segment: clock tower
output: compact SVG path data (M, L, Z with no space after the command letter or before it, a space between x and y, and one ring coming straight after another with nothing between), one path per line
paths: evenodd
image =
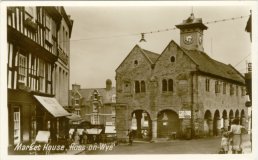
M203 24L201 18L195 18L193 13L191 13L190 17L182 22L181 24L176 25L176 27L180 29L180 46L188 50L195 50L204 51L203 44L203 30L207 30L208 27Z

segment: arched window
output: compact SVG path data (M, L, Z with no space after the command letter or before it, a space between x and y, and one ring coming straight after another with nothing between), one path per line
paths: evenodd
M174 80L170 79L168 81L168 91L173 91L173 81Z
M145 92L146 90L145 86L145 82L143 81L141 81L141 92Z
M170 60L171 62L175 62L175 57L173 56L171 56Z
M134 62L135 67L136 66L138 65L138 61L136 59Z
M140 91L140 85L139 81L135 81L135 93L139 93Z
M164 79L162 81L162 91L167 91L167 81L168 80Z

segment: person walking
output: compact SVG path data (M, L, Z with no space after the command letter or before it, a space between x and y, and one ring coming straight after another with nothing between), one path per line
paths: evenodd
M229 135L227 131L224 131L222 134L221 145L221 149L219 153L222 154L227 154L229 149Z
M239 119L234 119L233 121L229 132L232 138L232 153L234 154L238 153L236 154L241 154L242 152L242 146L241 148L242 142L242 133L244 128L243 126L239 124Z
M129 141L129 145L132 145L133 141L133 134L132 130L128 130Z

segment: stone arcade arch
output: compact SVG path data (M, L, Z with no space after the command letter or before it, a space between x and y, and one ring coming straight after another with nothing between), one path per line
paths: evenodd
M220 118L220 114L219 110L217 110L214 112L213 123L213 134L214 136L218 136L220 134L221 124Z
M246 118L245 117L245 113L244 109L241 110L240 119L240 124L243 126L247 125L245 124Z
M157 116L157 134L158 138L164 138L169 136L173 132L175 132L178 136L180 129L180 123L178 114L174 111L167 109L159 112Z
M210 110L206 110L204 116L204 134L205 136L209 136L212 135L212 116Z
M145 139L149 139L151 138L152 128L152 123L151 118L149 114L146 110L138 109L139 110L134 110L131 114L131 118L132 120L131 125L131 129L135 131L134 132L135 138Z
M238 108L235 113L235 117L236 119L240 119L239 112ZM240 122L240 121L239 120L239 122Z
M232 109L231 109L229 113L229 125L228 130L229 130L232 123L232 121L234 118L234 113Z
M226 110L223 110L222 117L222 121L224 121L220 124L222 124L221 128L224 128L224 130L228 130L229 123L228 119L227 112Z

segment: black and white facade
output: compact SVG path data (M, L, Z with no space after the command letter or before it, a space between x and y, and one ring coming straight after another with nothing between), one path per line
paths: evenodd
M7 7L7 31L8 53L7 76L8 98L8 108L9 144L9 148L19 143L30 143L34 141L38 130L46 130L50 131L52 140L56 140L61 136L66 135L66 116L70 114L62 107L68 104L69 68L69 43L73 22L66 13L63 7L29 7L17 6L17 7ZM66 92L68 96L58 96Z

